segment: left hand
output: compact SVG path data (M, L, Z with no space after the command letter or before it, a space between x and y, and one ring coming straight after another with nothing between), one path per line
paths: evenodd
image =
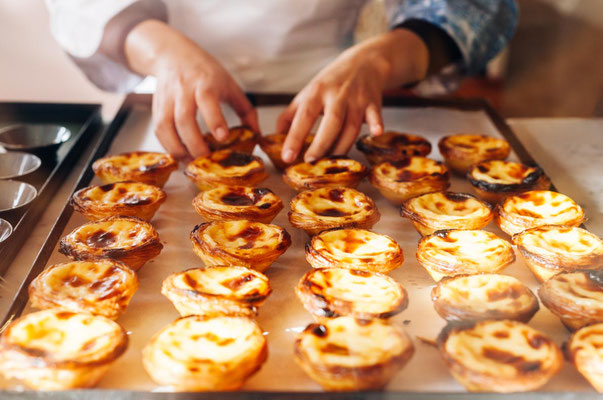
M345 154L355 141L363 122L368 124L371 135L380 135L383 131L383 124L381 114L382 94L385 89L420 80L426 75L429 59L426 46L420 38L410 31L403 29L397 29L356 45L347 50L319 73L302 91L297 94L291 103L279 117L276 129L279 133L289 132L283 146L282 159L289 164L295 160L301 149L305 138L312 128L319 115L324 114L314 139L303 159L308 162L313 161L325 155L331 149L332 155Z

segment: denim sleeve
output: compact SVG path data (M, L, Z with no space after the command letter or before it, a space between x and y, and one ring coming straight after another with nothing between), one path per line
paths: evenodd
M518 20L518 10L515 0L386 0L386 7L389 25L392 28L412 19L422 20L436 25L447 33L457 45L463 57L463 69L465 73L470 74L478 72L484 68L488 62L502 50L513 35Z

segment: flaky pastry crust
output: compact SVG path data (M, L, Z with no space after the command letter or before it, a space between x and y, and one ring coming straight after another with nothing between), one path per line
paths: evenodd
M431 152L431 145L428 140L418 135L408 134L391 131L388 131L378 136L367 135L362 137L355 143L358 150L365 154L369 163L376 164L387 161L397 161L412 156L425 156Z
M472 134L456 134L443 137L438 144L440 152L444 158L447 165L454 171L459 174L464 175L472 165L485 160L503 160L507 158L510 153L510 145L505 140L484 135Z
M75 260L90 261L100 259L110 259L122 262L135 271L139 269L149 260L159 255L163 247L157 232L150 223L135 217L127 217L115 216L87 223L74 230L60 241L59 252Z
M29 298L32 306L39 309L60 308L75 312L83 312L115 319L125 311L132 297L138 288L139 284L136 273L124 264L111 260L97 260L93 261L77 261L52 265L45 270L33 280L29 287Z
M214 152L207 156L197 158L188 164L184 172L187 177L198 186L199 190L207 190L219 186L254 186L268 178L263 161L258 157L245 153L233 151L227 149Z
M203 135L204 141L212 152L226 149L251 154L254 148L258 143L260 138L260 134L255 132L248 126L243 125L229 128L229 133L225 140L218 142L213 135L214 134L208 133Z
M203 217L204 221L242 220L246 220L266 223L270 223L274 218L283 208L283 203L270 189L264 188L254 188L242 186L220 186L200 193L193 199L192 205L196 212Z
M239 389L247 379L258 371L267 358L268 350L262 331L253 319L240 316L226 316L206 317L193 315L176 320L157 333L143 349L143 366L154 381L161 385L168 385L179 391L223 391Z
M283 161L281 155L284 142L287 136L286 134L272 134L270 135L262 136L259 143L261 149L270 159L274 166L279 170L284 170L289 165ZM304 142L296 160L292 164L303 162L303 156L306 150L308 149L314 138L314 134L310 134L305 137Z
M391 237L362 229L354 228L336 228L318 233L307 241L305 247L306 260L315 268L325 268L340 267L362 271L386 273L398 268L404 263L404 257L402 249Z
M408 296L404 288L398 283L387 275L343 268L310 269L300 280L295 290L304 307L318 319L349 315L360 319L389 318L403 311L408 305Z
M507 320L497 321L488 320L474 323L451 324L444 328L438 339L438 347L445 363L456 380L472 392L496 392L505 393L535 390L542 386L562 368L563 357L560 349L551 339L527 325L520 322Z
M94 162L92 167L95 174L106 184L117 182L130 181L141 182L162 188L172 172L178 169L178 163L172 156L166 153L148 152L137 151L111 156L107 156L99 159Z
M535 190L507 197L501 203L497 204L496 209L495 221L502 230L511 236L531 228L544 225L556 225L579 226L584 220L584 210L569 197L557 192L542 190Z
M380 214L373 200L363 193L351 188L320 188L302 192L292 199L290 203L289 221L294 227L304 230L308 235L312 236L324 230L340 227L345 228L355 228L370 229L380 220Z
M401 207L401 216L409 218L417 230L422 235L429 235L439 230L452 229L480 229L489 224L493 217L492 207L489 204L478 199L471 195L464 193L442 192L435 192L421 195L406 200Z
M410 198L421 194L440 191L445 191L450 185L450 173L447 167L443 163L423 157L417 157L413 156L408 158L397 161L388 161L377 164L371 169L369 178L372 185L376 187L381 193L385 197L391 202L396 205L400 205L406 200Z
M495 274L478 274L474 275L459 275L442 279L432 290L431 295L434 307L438 314L449 322L487 320L514 320L527 323L539 309L538 299L529 288L524 285L517 279L511 276Z
M603 271L581 271L561 273L547 280L539 289L538 294L543 304L560 319L567 328L573 331L590 324L603 322Z
M283 174L283 181L293 189L299 191L324 187L357 187L360 182L368 173L368 169L361 163L345 156L330 156L311 162L303 162L287 167Z
M138 182L119 182L98 186L91 186L75 192L71 199L71 204L75 210L83 215L89 220L94 221L113 216L131 216L140 218L148 221L151 220L158 209L166 201L166 195L164 191L156 186Z
M6 378L20 380L35 390L61 390L92 387L97 384L113 362L123 354L127 347L128 341L126 333L118 324L107 318L84 313L75 313L59 309L51 309L28 314L10 323L0 337L0 371Z
M204 268L195 268L170 275L163 281L161 293L171 301L181 316L196 315L208 316L227 315L240 315L252 317L257 316L257 308L262 305L271 292L269 281L265 275L257 271L248 268L237 266L213 266Z
M544 282L560 272L569 272L577 270L603 270L603 241L596 235L584 229L573 226L565 226L545 225L528 229L513 236L512 240L525 260L526 264L540 282Z
M498 273L515 260L515 255L511 244L505 240L488 231L477 230L450 229L452 230L441 230L420 239L417 250L416 257L419 262L436 282L447 276L482 273Z
M207 266L220 265L240 265L261 272L265 271L272 263L286 251L291 244L291 238L287 231L280 226L242 220L235 221L216 221L209 223L203 223L196 226L191 233L190 238L193 244L193 250L203 261Z
M603 323L598 323L580 329L572 335L566 347L567 358L572 362L577 369L599 393L603 393Z
M317 324L309 324L296 339L294 349L295 361L309 376L326 390L339 391L373 390L382 389L393 377L408 361L414 353L414 347L410 339L402 330L379 320L358 320L351 317L340 317Z

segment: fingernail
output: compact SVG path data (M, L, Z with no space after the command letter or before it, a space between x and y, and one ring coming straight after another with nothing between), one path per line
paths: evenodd
M308 163L311 163L317 160L318 159L314 156L310 155L306 155L304 158L304 161Z
M282 158L285 163L290 163L294 161L295 156L293 151L289 149L287 149L283 151Z
M220 141L224 140L226 139L228 134L226 130L222 127L218 127L216 130L216 139Z

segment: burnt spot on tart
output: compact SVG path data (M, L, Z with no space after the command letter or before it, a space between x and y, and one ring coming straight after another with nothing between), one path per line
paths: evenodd
M538 166L532 166L506 161L494 160L496 161L484 161L475 165L467 173L467 178L472 185L477 188L489 192L519 192L532 189L544 175L544 171ZM498 163L504 163L505 173L516 181L516 183L500 183L490 182L475 178L472 172L473 168L484 174L491 176L493 180L498 180L502 179L492 169L493 162Z
M389 131L379 136L371 136L369 135L361 137L356 143L357 149L367 155L394 156L393 160L410 156L424 156L430 153L431 149L431 143L424 138L416 135L407 134Z
M117 240L117 236L114 232L108 231L102 230L104 229L100 229L95 232L89 235L86 240L87 245L93 248L106 248L114 245Z
M253 131L250 126L244 125L229 128L229 132L226 138L221 141L217 141L211 132L203 135L205 141L212 152L233 147L234 148L248 147L252 149L259 140L259 134Z
M248 165L255 161L256 157L246 153L238 152L227 152L224 158L220 159L218 162L221 166L226 168L235 166L240 167Z

